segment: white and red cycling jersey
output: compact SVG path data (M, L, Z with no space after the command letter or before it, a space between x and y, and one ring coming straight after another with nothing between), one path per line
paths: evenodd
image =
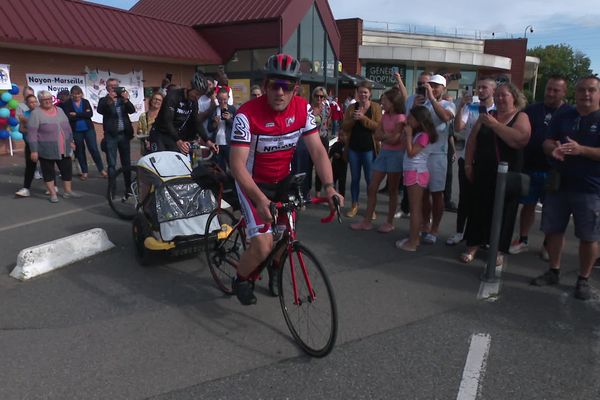
M294 96L285 110L280 112L275 111L268 103L267 96L261 96L242 105L238 110L234 119L231 140L231 146L244 146L249 147L250 151L246 167L256 183L277 183L285 179L290 173L290 165L298 140L305 135L318 133L311 107L305 99L298 96Z

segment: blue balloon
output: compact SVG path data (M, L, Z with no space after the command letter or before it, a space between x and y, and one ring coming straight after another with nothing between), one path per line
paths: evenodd
M8 103L12 98L12 95L8 92L4 92L0 97L2 100L3 101Z
M9 118L10 116L10 110L7 108L0 108L0 118Z
M12 84L12 88L8 91L10 94L15 95L19 94L19 88L16 84Z
M5 102L0 99L0 108L3 107L5 107L7 104L7 102Z
M20 124L18 124L16 125L11 127L11 129L14 133L14 131L19 131L20 127Z
M10 136L10 132L6 130L0 130L0 139L8 139Z
M9 117L8 120L8 126L9 124L12 128L13 127L19 124L19 120L15 117Z
M10 133L10 136L12 140L17 141L23 140L23 135L22 133L17 131L14 131Z

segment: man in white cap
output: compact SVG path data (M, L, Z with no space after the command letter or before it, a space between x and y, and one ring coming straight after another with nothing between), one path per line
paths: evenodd
M447 158L449 129L456 113L455 103L442 99L446 86L446 79L442 76L437 74L430 77L429 81L421 85L425 91L425 95L417 94L414 100L414 105L423 105L429 109L437 132L439 136L437 141L431 145L430 155L428 161L428 168L430 175L430 180L428 188L423 198L423 214L422 241L427 244L434 244L437 240L438 231L444 210L444 193L448 163Z

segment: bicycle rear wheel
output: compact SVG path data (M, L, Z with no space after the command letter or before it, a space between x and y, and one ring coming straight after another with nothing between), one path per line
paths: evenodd
M136 216L137 210L137 204L139 196L137 182L137 166L127 166L119 169L114 176L110 177L108 182L107 199L112 210L122 219L131 220Z
M290 257L286 257L285 263L281 265L282 270L279 276L279 296L281 308L287 325L292 335L301 348L308 354L314 357L323 357L330 353L335 344L337 333L337 309L334 294L329 280L322 266L313 253L300 243L295 243L291 258L294 266L290 265ZM295 302L293 281L291 276L295 277L298 298L298 302ZM309 287L313 290L314 296L309 292Z
M237 273L237 266L241 255L246 248L245 233L240 229L234 229L239 221L231 212L225 209L217 208L210 213L206 224L204 240L205 240L205 252L208 265L216 285L226 294L232 294L232 282Z

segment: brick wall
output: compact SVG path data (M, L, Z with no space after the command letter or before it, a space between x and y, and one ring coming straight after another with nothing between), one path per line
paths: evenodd
M0 48L0 59L3 63L10 64L11 72L11 81L21 89L26 80L26 73L75 74L82 74L86 65L91 69L95 68L113 71L117 73L127 73L133 70L144 70L144 87L153 87L160 86L162 80L167 72L173 73L173 83L182 86L186 86L194 71L194 66L141 61L65 54L19 50ZM8 140L0 140L0 155L9 154ZM95 124L99 141L103 136L102 125ZM23 142L17 142L16 147L17 151L21 151L23 147ZM23 98L19 93L16 97L21 102Z
M484 53L507 57L512 59L511 70L508 75L513 83L519 88L523 88L525 69L525 62L527 50L527 38L521 38L519 39L493 39L484 41ZM479 71L480 76L493 76L499 73L495 71L482 70Z

